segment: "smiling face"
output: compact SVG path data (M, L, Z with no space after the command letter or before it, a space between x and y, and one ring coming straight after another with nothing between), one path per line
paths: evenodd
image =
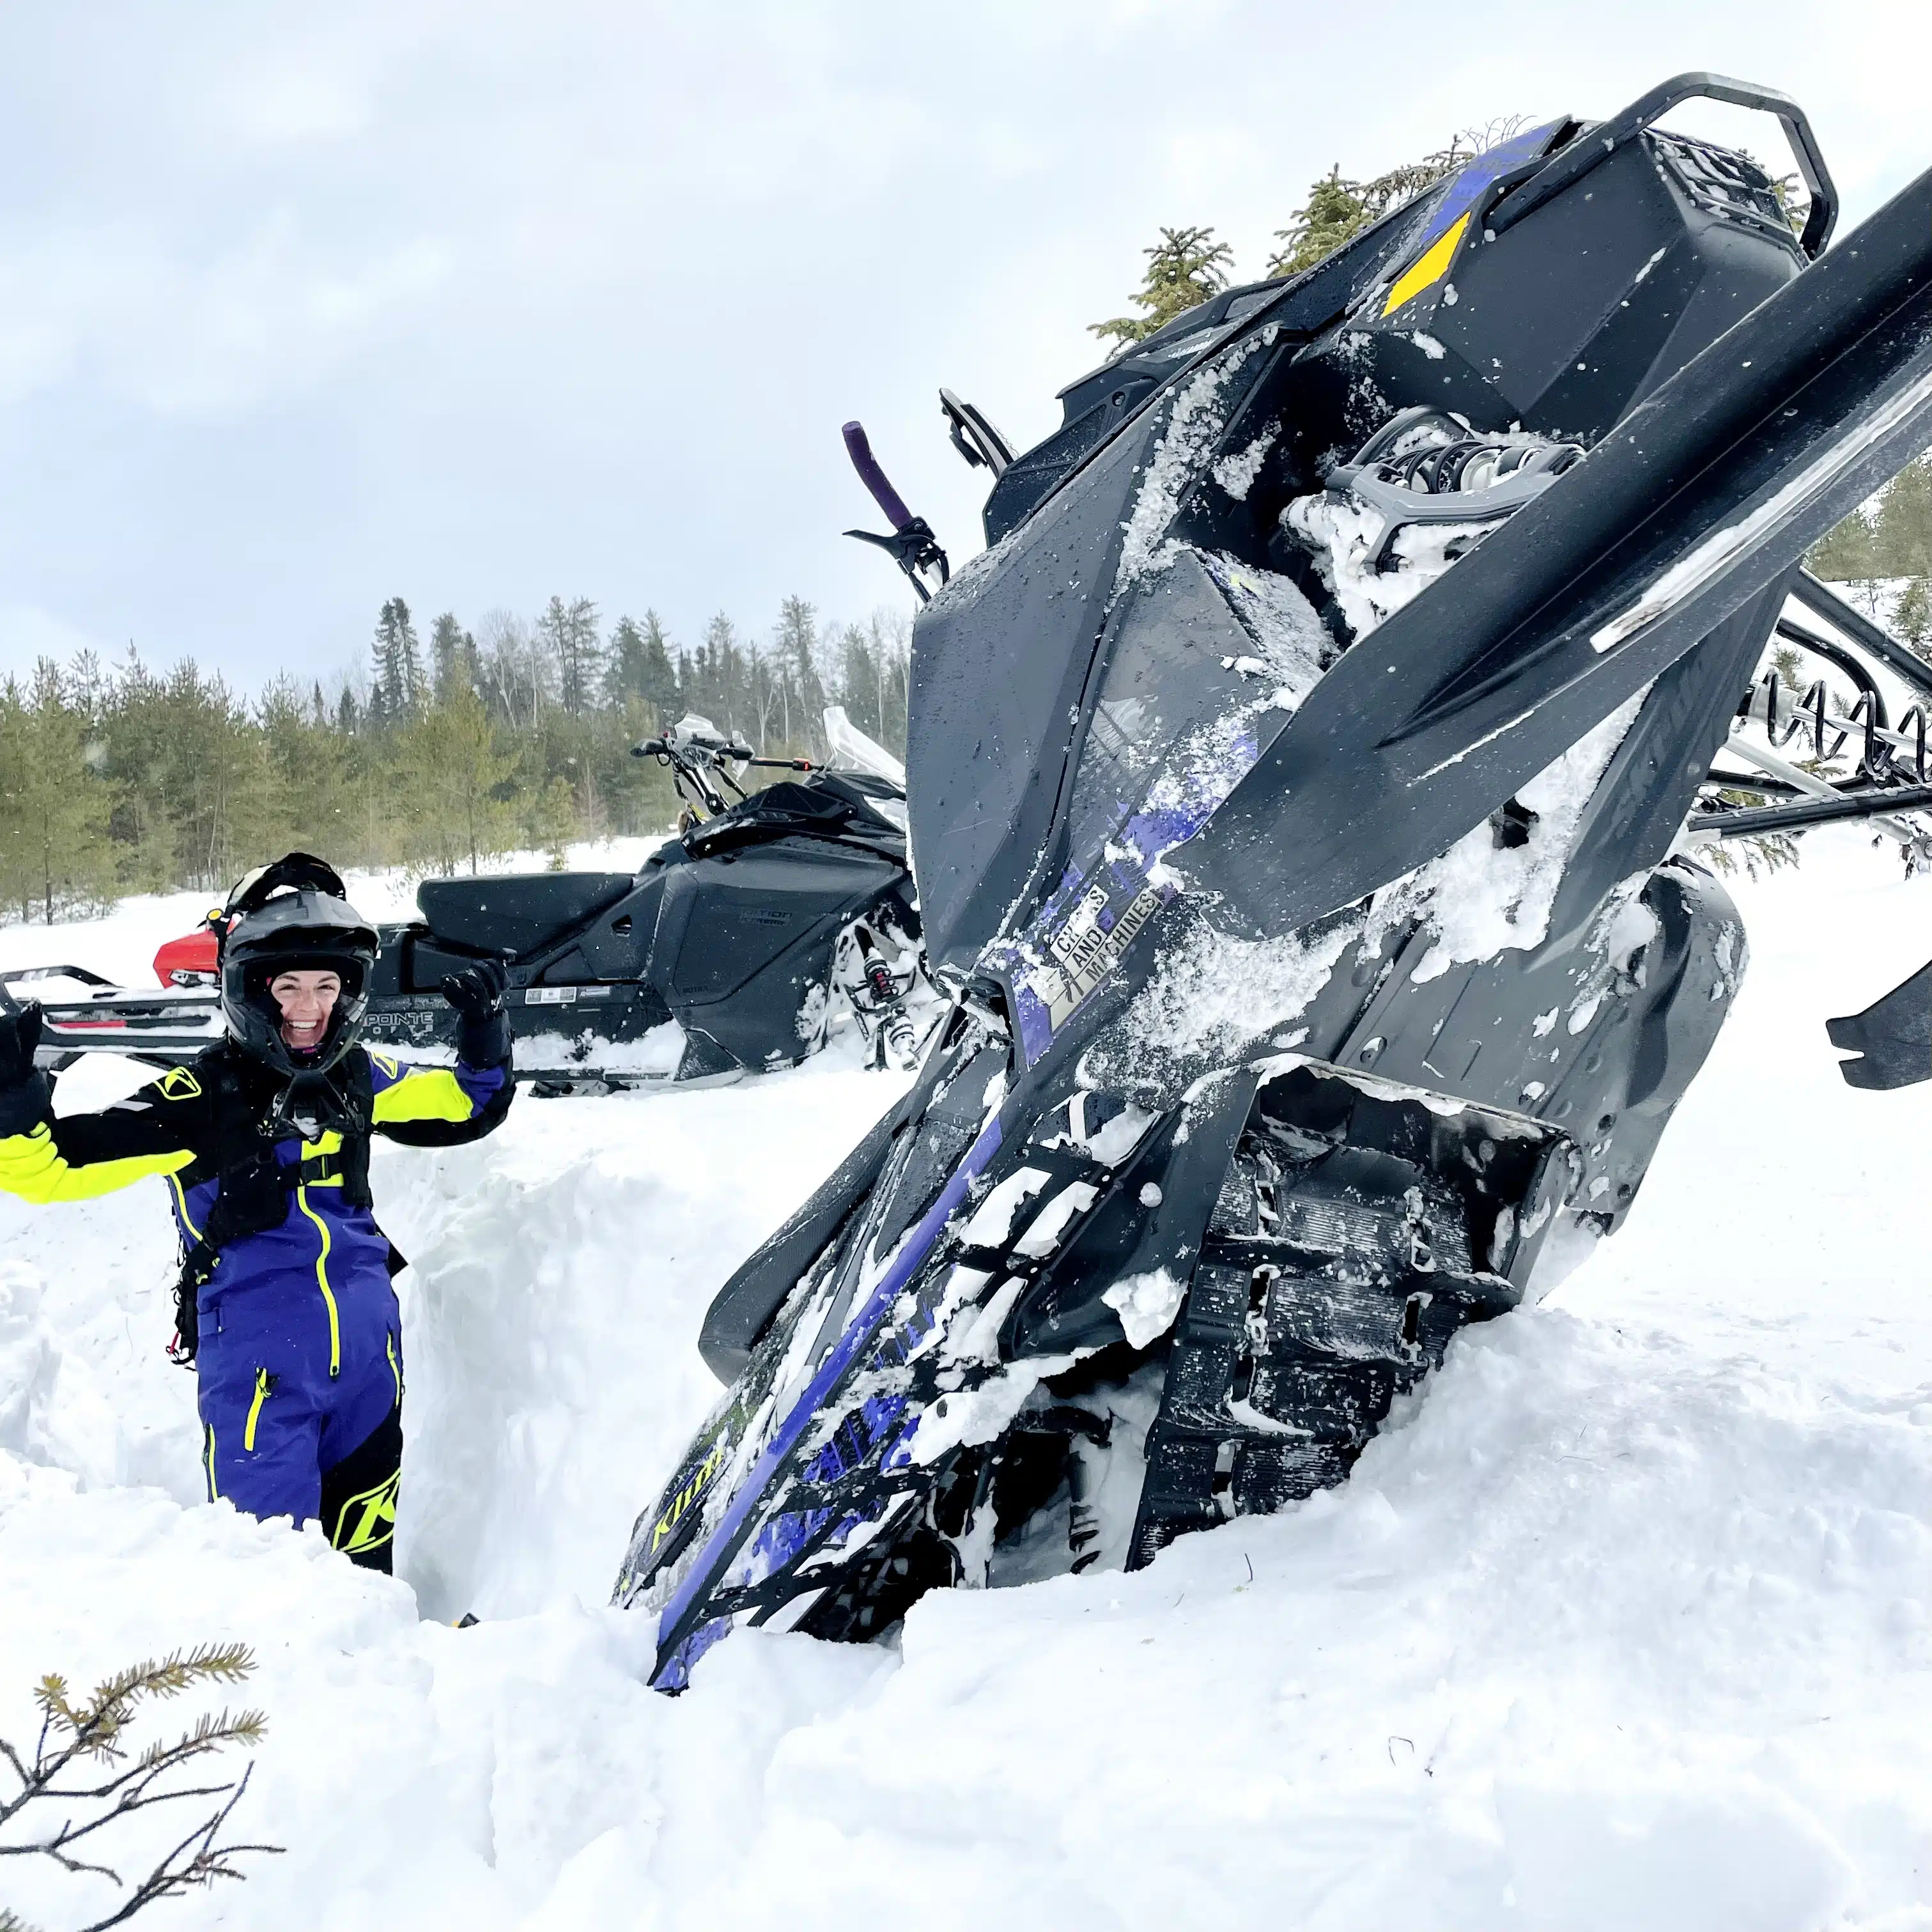
M292 1050L311 1052L321 1046L342 986L340 974L329 970L304 970L280 972L270 982L269 990L281 1013L281 1039Z

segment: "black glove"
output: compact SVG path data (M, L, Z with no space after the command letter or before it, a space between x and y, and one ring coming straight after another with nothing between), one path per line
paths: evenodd
M458 1060L472 1068L488 1069L506 1065L511 1058L512 1033L503 1000L508 976L503 964L495 959L482 959L440 981L440 991L459 1014L457 1042Z
M0 1137L24 1134L51 1117L51 1086L46 1074L35 1067L34 1057L42 1031L43 1010L38 1002L30 1001L0 1014Z

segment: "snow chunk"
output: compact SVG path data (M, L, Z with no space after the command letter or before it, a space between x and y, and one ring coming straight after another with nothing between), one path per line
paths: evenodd
M1226 424L1221 396L1229 379L1273 333L1266 330L1222 358L1203 368L1178 391L1166 429L1150 455L1145 476L1128 520L1114 590L1116 598L1134 583L1166 566L1177 548L1166 536L1189 484Z
M1112 1168L1119 1167L1139 1144L1156 1116L1128 1104L1090 1137L1086 1144L1090 1156L1102 1166Z
M993 1186L964 1226L960 1237L962 1245L977 1248L997 1248L1004 1242L1022 1207L1044 1186L1049 1176L1043 1169L1022 1166Z
M1221 458L1215 464L1212 472L1216 482L1226 494L1234 500L1244 501L1267 454L1278 436L1278 428L1270 428L1254 440L1245 451Z
M1030 1258L1043 1258L1057 1247L1070 1223L1090 1206L1097 1196L1097 1190L1089 1183L1072 1182L1045 1207L1013 1246L1013 1252Z
M605 1072L638 1078L671 1079L682 1058L687 1036L678 1022L671 1019L650 1029L635 1040L619 1042L604 1039L588 1028L572 1034L554 1030L519 1036L515 1042L516 1065L519 1073L554 1072L560 1078L590 1078ZM410 1064L453 1066L455 1057L453 1046L431 1044L384 1048Z
M956 1447L977 1445L995 1441L1016 1418L1035 1389L1042 1382L1066 1372L1084 1352L1018 1360L974 1389L944 1395L922 1414L910 1445L914 1462L928 1466Z
M1185 1294L1185 1287L1164 1268L1124 1278L1105 1291L1101 1299L1118 1313L1130 1343L1136 1348L1146 1347L1169 1328L1178 1315Z
M1407 524L1394 535L1384 553L1385 567L1376 570L1368 562L1386 526L1380 513L1352 500L1316 494L1294 500L1282 512L1282 522L1312 551L1317 568L1340 605L1357 642L1414 598L1494 526L1494 524Z
M1336 646L1300 587L1285 575L1257 568L1222 554L1204 554L1202 560L1257 648L1256 658L1239 657L1229 668L1243 671L1267 670L1282 683L1273 700L1276 707L1292 712L1338 654Z
M1232 1058L1244 1044L1300 1014L1325 983L1353 933L1342 928L1318 938L1289 934L1255 942L1223 934L1202 923L1164 958L1126 1016L1127 1031L1144 1047L1172 1054Z
M1648 685L1520 788L1518 798L1537 818L1522 846L1498 849L1486 820L1444 852L1377 897L1370 929L1372 934L1387 930L1401 919L1420 914L1434 922L1438 939L1412 975L1418 983L1438 976L1452 964L1487 958L1504 949L1531 950L1546 936L1549 916L1583 812L1648 692ZM1534 1029L1540 1037L1550 1030L1538 1019Z

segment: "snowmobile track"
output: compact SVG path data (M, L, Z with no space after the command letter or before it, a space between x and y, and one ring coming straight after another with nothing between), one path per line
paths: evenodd
M1514 1306L1518 1294L1505 1279L1472 1269L1467 1219L1458 1200L1425 1170L1382 1155L1373 1159L1378 1186L1363 1184L1361 1150L1337 1148L1299 1172L1279 1164L1262 1136L1250 1132L1229 1168L1178 1326L1126 1567L1142 1568L1174 1537L1239 1515L1270 1513L1342 1481L1394 1401L1437 1365L1456 1330Z

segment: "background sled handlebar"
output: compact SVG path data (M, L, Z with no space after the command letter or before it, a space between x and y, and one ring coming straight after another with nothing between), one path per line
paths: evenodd
M1581 132L1544 167L1502 199L1484 219L1487 227L1498 233L1558 194L1686 100L1701 98L1772 115L1782 123L1810 200L1809 213L1798 243L1808 258L1816 258L1835 228L1840 200L1807 117L1796 101L1782 93L1705 71L1690 71L1660 84L1611 119Z

